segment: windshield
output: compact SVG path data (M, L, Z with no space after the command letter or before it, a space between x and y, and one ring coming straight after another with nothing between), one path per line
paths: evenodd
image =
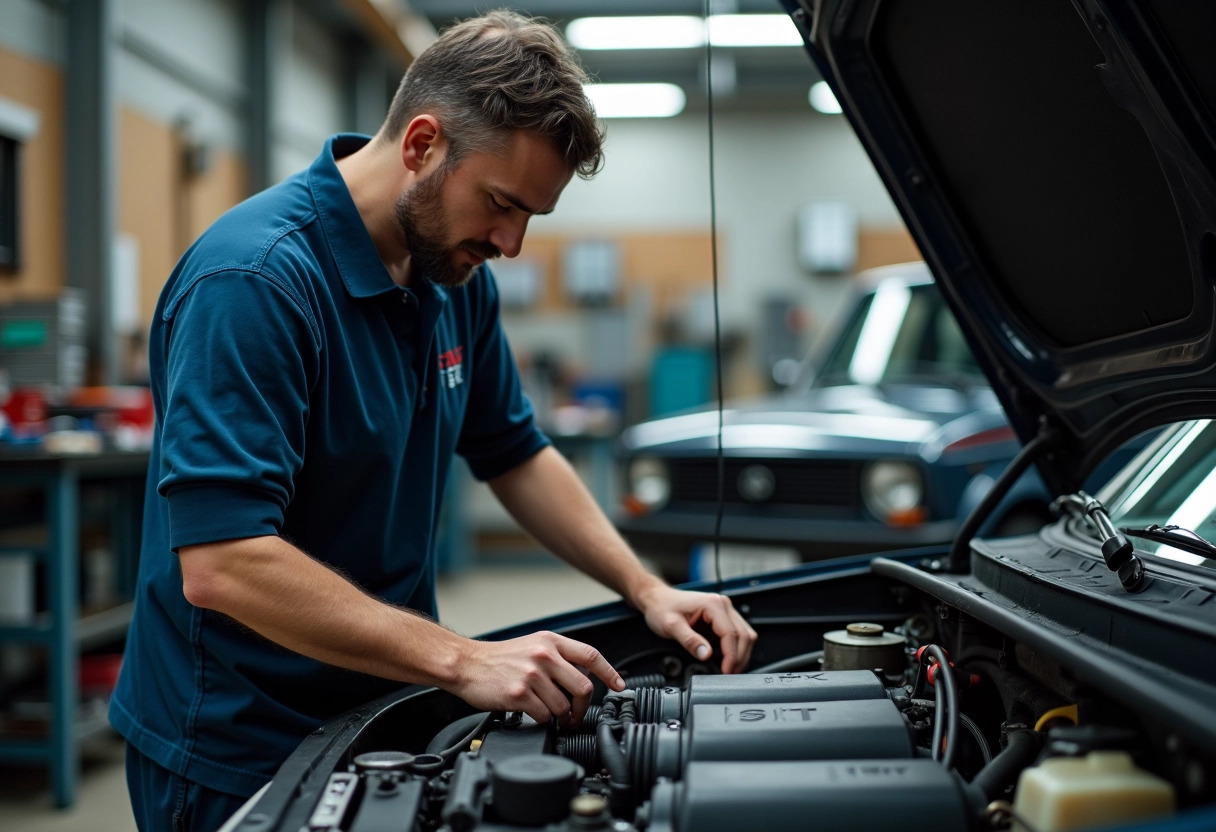
M957 323L934 284L908 285L904 281L888 280L879 284L874 292L862 299L814 381L815 386L846 384L875 385L898 382L940 383L957 386L968 386L987 383L977 365Z
M1216 542L1216 422L1205 420L1179 424L1166 431L1100 493L1097 498L1106 506L1115 527L1142 528L1154 524L1162 526L1173 525L1189 530L1210 541ZM1164 543L1136 540L1136 548L1179 561L1216 567L1216 561L1183 551Z

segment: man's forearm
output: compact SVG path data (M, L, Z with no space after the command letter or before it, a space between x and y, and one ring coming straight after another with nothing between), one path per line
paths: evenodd
M372 597L334 571L278 537L261 537L182 548L180 555L185 596L192 604L226 614L268 639L294 651L329 664L404 682L450 686L456 680L464 639L425 618Z
M593 647L547 632L499 642L469 641L416 614L378 601L334 571L277 537L261 537L181 548L184 597L194 605L224 613L280 645L329 664L403 682L436 685L454 693L478 709L524 711L540 723L554 716L573 724L582 718L590 701L593 686L578 668L585 668L615 690L624 689L623 680Z
M647 572L604 514L567 460L552 447L547 447L525 462L489 483L496 496L521 526L549 550L574 566L620 594L632 605L641 608L644 593L664 582Z

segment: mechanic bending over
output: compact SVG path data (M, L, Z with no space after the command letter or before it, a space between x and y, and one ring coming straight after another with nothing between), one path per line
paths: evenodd
M484 260L518 255L529 218L552 211L573 173L590 179L602 164L602 134L582 87L587 76L553 28L510 12L494 12L451 28L408 69L378 135L332 137L311 167L225 213L182 257L161 293L150 337L151 380L158 421L148 481L137 604L110 719L128 741L128 785L141 830L213 830L259 788L307 734L344 711L410 683L440 686L482 710L522 710L538 721L581 719L593 687L582 668L619 690L622 678L591 646L547 632L503 642L470 641L435 623L434 534L452 456L459 452L520 524L552 551L622 595L658 634L675 639L701 660L714 650L690 625L706 620L719 639L723 672L744 669L757 635L722 595L674 590L645 571L566 462L537 428L499 322L499 297Z

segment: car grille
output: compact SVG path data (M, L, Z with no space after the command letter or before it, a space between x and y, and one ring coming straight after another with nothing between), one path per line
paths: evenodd
M805 506L854 507L859 503L861 464L849 461L834 462L795 460L728 459L724 460L724 500L728 503L755 504L740 495L738 484L740 473L750 465L762 465L772 472L775 482L773 494L761 503ZM717 459L668 459L672 487L671 502L714 503L717 499Z

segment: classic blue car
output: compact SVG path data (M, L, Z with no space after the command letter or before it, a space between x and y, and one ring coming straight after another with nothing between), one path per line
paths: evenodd
M860 277L853 302L826 348L808 362L807 376L791 390L769 398L728 404L723 416L724 502L718 563L725 577L764 571L804 561L949 541L1021 446L924 263L911 263L873 270ZM618 446L624 468L623 509L614 522L635 548L675 581L713 577L716 568L712 549L717 501L717 411L706 409L638 424L625 431ZM1049 515L1050 494L1037 475L1028 471L984 524L984 533L1008 534L1038 528Z

